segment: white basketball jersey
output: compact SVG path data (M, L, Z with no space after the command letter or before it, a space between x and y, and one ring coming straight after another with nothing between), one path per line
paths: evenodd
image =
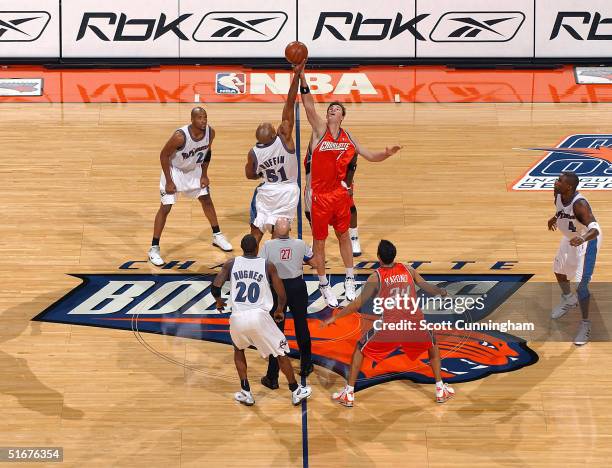
M587 227L577 220L573 208L575 202L581 199L587 200L583 196L578 193L577 192L571 202L566 206L563 205L560 194L556 194L555 202L557 221L557 227L566 237L571 238L582 235L587 229Z
M185 143L182 148L178 149L170 159L170 165L184 172L189 172L194 170L199 165L201 165L209 150L210 134L210 128L207 124L203 137L199 140L194 140L190 130L190 124L177 129L185 135Z
M297 183L298 169L298 163L295 153L289 153L281 139L278 135L273 142L266 146L258 144L252 148L257 160L256 173L262 173L266 184L274 184Z
M273 306L273 297L267 275L266 266L266 260L260 257L254 258L247 258L239 256L235 258L230 277L231 290L230 294L232 305L232 313L243 312L255 309L259 309L267 312L271 310Z

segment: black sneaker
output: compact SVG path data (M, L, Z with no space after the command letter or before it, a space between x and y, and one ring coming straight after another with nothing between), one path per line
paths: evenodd
M314 371L314 367L312 363L300 370L299 375L303 377L307 377L308 376Z
M266 375L261 378L261 384L266 387L272 390L278 389L279 388L278 379L273 379L269 377Z

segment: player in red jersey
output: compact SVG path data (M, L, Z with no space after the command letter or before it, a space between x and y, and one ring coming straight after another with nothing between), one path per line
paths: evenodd
M362 146L340 126L346 113L344 106L338 102L331 103L328 107L325 119L317 114L312 96L303 71L300 76L302 100L312 132L306 159L307 171L307 182L310 186L310 193L305 192L306 206L310 197L314 257L318 266L317 271L319 278L321 292L329 306L335 307L338 303L325 275L325 242L328 235L328 225L333 226L339 242L340 251L346 271L345 286L345 296L349 301L355 299L355 285L353 269L353 259L351 241L349 234L351 198L345 180L347 168L355 156L359 154L369 161L376 162L383 161L400 150L400 146L387 147L382 151L374 152Z
M400 348L411 359L415 359L427 349L429 356L429 360L436 382L436 401L443 404L455 394L454 390L442 381L440 355L438 347L432 335L420 325L425 316L418 307L414 307L417 303L416 285L432 296L438 295L447 296L446 290L430 285L413 269L395 261L396 249L392 243L386 240L381 240L378 247L378 258L381 265L368 279L361 292L360 296L340 312L326 321L324 325L330 325L340 318L359 310L371 301L373 312L380 314L373 323L371 328L364 333L353 354L347 385L339 392L333 394L332 399L345 406L352 407L354 400L354 389L364 356L379 363ZM409 330L399 331L392 325L401 324L406 328L408 321L414 325ZM389 299L398 299L392 307L384 303ZM382 312L375 307L383 308Z

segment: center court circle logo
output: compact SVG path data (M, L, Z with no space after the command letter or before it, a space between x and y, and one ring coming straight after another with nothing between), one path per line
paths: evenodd
M215 301L210 292L210 287L215 275L209 274L83 274L74 276L81 279L82 283L38 315L33 320L131 330L146 349L166 360L204 374L225 377L224 369L208 369L196 363L170 355L167 350L160 350L145 336L148 332L172 338L183 338L232 345L229 330L229 313L219 313L215 308ZM452 327L435 334L444 360L444 379L453 382L475 380L494 373L514 371L537 362L537 356L523 340L503 332L457 330ZM345 376L350 366L352 352L363 331L360 316L353 315L338 321L336 326L321 328L321 321L329 317L332 311L326 307L317 286L318 278L309 274L305 278L309 292L308 323L312 339L313 363ZM471 309L463 314L436 313L427 317L433 323L462 320L466 322L477 322L485 318L504 302L528 280L530 275L500 274L470 275L466 274L448 274L444 275L424 275L425 279L445 288L458 296L484 297L482 310ZM394 352L381 361L371 362L365 359L359 382L360 389L391 380L403 379L421 383L431 383L426 352L414 362L400 352ZM292 316L287 315L285 332L292 357L299 357ZM341 301L344 275L331 275L330 282ZM356 275L357 282L362 283L367 279L367 275Z

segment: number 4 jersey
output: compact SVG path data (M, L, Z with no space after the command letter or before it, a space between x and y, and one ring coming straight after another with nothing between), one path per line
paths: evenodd
M281 137L277 136L271 144L267 145L258 144L252 148L256 158L256 172L263 176L264 182L256 188L251 205L251 223L263 232L270 230L278 218L283 217L291 220L295 217L297 205L299 200L299 188L297 183L298 169L298 163L295 152L290 152L286 147Z
M580 222L576 217L574 211L574 204L581 199L586 200L583 196L576 192L572 200L567 206L563 204L562 199L560 194L557 194L555 198L555 204L558 229L562 232L565 237L571 238L582 235L587 231L587 227Z
M266 264L266 260L260 257L250 258L239 256L235 258L230 275L230 283L231 287L230 294L233 314L257 310L269 313L273 306L273 298L267 274Z

